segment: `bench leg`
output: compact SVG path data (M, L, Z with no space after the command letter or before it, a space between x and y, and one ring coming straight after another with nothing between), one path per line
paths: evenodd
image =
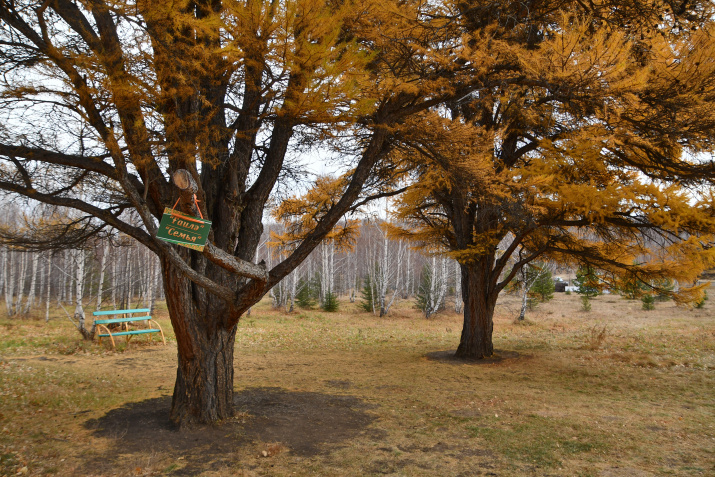
M154 320L149 320L153 323L154 323L159 330L162 338L163 344L166 345L166 343L163 331L160 325Z
M108 327L107 327L103 325L99 324L100 325L96 325L96 326L104 328L109 336L112 344L113 349L114 348L116 348L114 340ZM99 342L101 345L101 337L99 337Z

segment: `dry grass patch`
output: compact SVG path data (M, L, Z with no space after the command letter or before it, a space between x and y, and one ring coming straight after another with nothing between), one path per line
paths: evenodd
M268 302L259 303L238 327L236 357L237 418L221 427L180 435L166 424L177 354L172 339L167 347L137 341L120 350L81 342L66 321L0 321L0 475L12 475L26 468L27 475L399 475L412 476L457 475L707 475L715 472L715 403L713 399L715 354L715 319L711 301L701 310L685 310L660 302L655 311L645 312L637 304L611 295L595 298L591 312L582 312L578 295L560 295L529 314L527 323L514 323L519 299L502 297L495 324L495 347L517 352L518 358L482 365L427 360L426 354L457 347L462 317L447 312L427 321L408 303L401 303L392 317L382 319L356 311L345 302L340 312L304 311L288 314L272 310Z

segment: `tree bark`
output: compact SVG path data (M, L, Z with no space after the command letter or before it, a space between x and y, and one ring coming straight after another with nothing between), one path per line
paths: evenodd
M75 294L75 306L74 317L77 322L77 327L80 333L85 340L94 340L95 328L93 323L91 330L87 330L85 323L85 315L82 301L83 297L85 274L85 254L83 250L79 249L74 252L76 259L76 267Z
M516 321L524 321L528 303L528 293L530 285L528 282L527 266L523 266L520 271L521 279L521 286L522 300L520 313Z
M497 293L491 283L490 276L491 269L490 261L483 259L473 264L460 264L462 279L462 296L464 304L464 322L459 346L454 356L464 359L482 359L492 356L494 351L492 341L494 308L496 304Z
M33 251L31 259L31 281L27 299L26 304L24 310L24 314L29 314L31 309L34 304L35 298L35 289L37 281L38 253Z
M27 252L20 252L20 263L18 268L19 274L17 281L17 294L15 302L15 309L14 314L18 315L22 313L22 302L24 294L25 285L27 269Z
M103 285L104 281L107 258L109 247L107 243L102 244L102 254L100 262L99 271L98 286L97 295L96 310L100 310L101 308L103 292Z
M12 260L12 256L13 252L7 248L3 246L2 253L4 259L2 264L3 268L2 272L3 276L3 288L6 306L6 313L8 317L13 316L13 305L12 307L14 293L13 289L15 277L14 276L14 272Z
M178 366L170 415L170 419L181 428L188 428L195 425L221 421L234 416L233 401L234 372L233 367L235 334L237 326L227 327L233 311L228 309L225 302L194 285L165 259L161 259L162 275L169 313L176 335L178 350Z
M45 299L45 321L49 323L49 313L51 294L51 273L52 261L53 257L52 254L48 254L47 263L46 274L47 278L46 282Z
M455 261L455 313L461 313L463 308L462 291L461 271L459 263Z

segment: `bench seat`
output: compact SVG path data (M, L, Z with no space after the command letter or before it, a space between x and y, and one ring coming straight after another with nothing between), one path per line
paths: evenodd
M132 322L137 321L152 320L152 316L142 316L138 317L121 318L111 319L95 320L94 323L97 324L117 323Z
M165 338L162 330L159 324L149 315L150 309L126 309L124 310L116 310L96 311L92 313L95 317L99 316L126 315L122 318L94 319L94 325L103 328L104 332L97 335L101 344L102 337L109 337L113 347L115 347L114 336L126 336L128 342L133 335L148 334L151 340L151 333L160 333L164 346L166 343ZM155 327L144 329L139 329L133 330L129 329L128 324L133 322L151 322ZM123 324L122 329L114 333L106 326L110 324ZM137 313L147 313L146 315L136 316L125 316Z
M102 334L97 335L100 337L119 336L126 335L141 334L148 333L161 332L161 330L159 329L143 329L139 330L136 330L119 332L108 334L110 333Z

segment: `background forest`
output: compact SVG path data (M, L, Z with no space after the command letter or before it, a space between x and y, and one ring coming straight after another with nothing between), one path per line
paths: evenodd
M299 308L329 308L327 301L333 299L348 303L356 303L381 316L387 314L396 298L416 300L419 295L433 296L429 315L448 305L459 311L462 302L458 298L460 284L456 262L446 257L429 256L409 246L406 241L388 238L383 219L365 219L360 223L354 244L349 247L336 246L332 240L324 241L303 264L270 291L269 295L274 307L290 311ZM101 309L121 309L143 307L154 309L156 301L164 299L158 259L143 246L119 233L87 242L83 248L42 251L34 251L3 245L0 252L1 271L0 282L7 316L40 316L48 318L50 307L60 307L68 317L76 321L78 296L85 313ZM257 254L256 262L265 261L269 267L280 258L280 247L271 237L283 228L277 223L266 223ZM6 215L5 227L20 227L20 221L14 224L7 217L20 217L20 211L10 208Z
M387 315L396 301L407 301L428 317L448 307L459 314L463 308L458 262L444 255L430 254L411 245L407 240L389 237L390 222L378 217L363 219L356 225L353 240L347 247L329 239L323 241L300 266L270 290L268 297L274 308L288 312L306 309L333 311L352 303L354 308L382 316ZM43 251L34 251L7 245L0 246L0 284L6 317L50 319L50 309L66 316L77 326L90 312L103 309L155 308L157 301L165 300L157 257L139 243L117 232L86 242L83 247ZM585 300L604 291L619 293L630 300L658 294L637 282L622 284L620 289L593 272L551 262L539 262L523 269L507 290L524 298L519 319L524 319L525 310L553 298L554 282L564 282L558 291L578 291ZM265 223L255 262L264 261L270 269L281 256L281 242L276 240L285 230L281 224ZM22 228L21 211L10 206L6 211L3 227ZM672 290L678 284L671 280L666 287ZM698 306L699 301L687 305Z

